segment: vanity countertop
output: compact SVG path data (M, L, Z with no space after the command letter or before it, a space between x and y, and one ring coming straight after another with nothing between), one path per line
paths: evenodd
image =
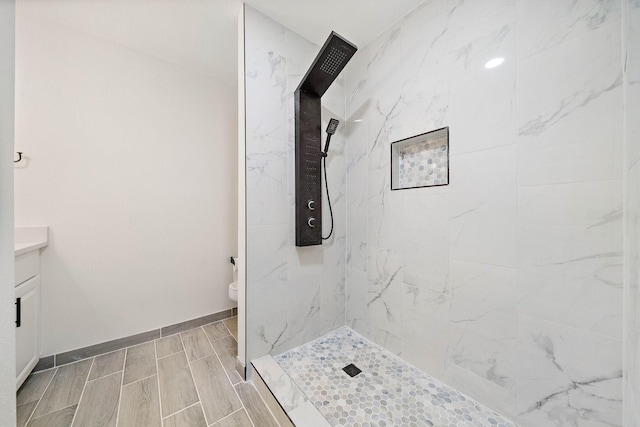
M48 226L42 226L38 227L15 227L15 242L14 244L15 256L17 256L48 246Z

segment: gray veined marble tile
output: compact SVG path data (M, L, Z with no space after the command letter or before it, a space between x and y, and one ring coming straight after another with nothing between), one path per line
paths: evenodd
M153 341L132 347L127 349L123 384L127 384L156 374L156 361L155 346Z
M162 413L163 418L172 414L196 403L199 399L189 367L185 353L181 352L158 360L159 378Z
M256 426L267 427L278 427L278 423L274 419L266 405L254 387L250 383L242 382L234 386L243 404L250 416Z
M157 357L160 358L184 351L184 350L180 334L177 334L156 340L156 349Z
M17 409L16 419L17 423L17 427L25 427L35 408L38 402L37 400L18 406Z
M71 427L77 406L76 404L67 407L37 418L32 418L27 427Z
M78 403L80 399L93 359L90 359L59 367L34 413L34 418L40 417L44 415Z
M237 316L235 316L230 318L223 321L225 325L237 341L238 338L238 321Z
M169 417L164 419L164 427L207 427L207 426L200 402L192 406Z
M518 361L519 359L517 394L518 422L524 426L569 426L622 426L622 341L536 318L520 315L518 319Z
M76 416L74 420L74 426L81 427L115 427L116 423L122 379L122 372L118 372L87 383L77 410Z
M236 369L237 343L232 336L229 336L212 342L214 348L232 383L235 384L241 381L241 379Z
M125 349L121 350L96 357L90 373L88 381L100 378L122 370L124 369Z
M253 427L253 425L249 419L246 412L241 409L216 423L212 426L219 427ZM262 427L261 423L255 425Z
M54 375L57 369L49 370L33 374L29 376L20 388L17 394L17 406L30 402L39 400L42 396Z
M213 349L205 333L202 328L195 328L181 333L182 339L185 349L189 361L197 360L209 355L213 354Z
M229 335L229 330L227 329L222 321L202 326L205 332L211 341L219 339Z
M191 367L201 400L207 421L210 424L232 413L237 410L242 406L232 386L229 382L223 368L215 354L191 363Z
M122 388L122 394L118 422L118 427L137 427L141 426L148 427L160 427L161 421L159 402L158 380L157 376L153 376L127 385Z
M548 1L530 2L524 1L518 2L518 59L525 58L566 43L582 38L608 25L619 23L621 12L620 2L613 0L582 0L577 2L569 0L558 0L556 1Z

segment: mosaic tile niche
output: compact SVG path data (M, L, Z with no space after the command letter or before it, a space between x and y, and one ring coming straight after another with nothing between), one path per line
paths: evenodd
M449 184L449 136L448 127L436 130L392 143L391 148L392 190L445 185Z

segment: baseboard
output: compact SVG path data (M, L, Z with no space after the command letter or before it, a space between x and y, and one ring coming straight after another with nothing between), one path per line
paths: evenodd
M140 344L188 330L196 327L233 317L235 308L232 308L194 319L170 325L150 331L125 337L110 341L53 355L41 357L38 363L32 372L36 372L71 363L88 358L122 349L131 346Z

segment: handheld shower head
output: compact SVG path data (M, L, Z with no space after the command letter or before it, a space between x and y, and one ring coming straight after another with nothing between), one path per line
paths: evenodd
M337 128L339 124L339 122L337 119L331 118L327 127L326 132L327 133L327 137L325 145L323 152L323 157L326 157L328 151L330 140L332 135L335 134Z
M331 118L330 120L327 128L326 131L329 135L331 135L335 134L335 132L339 124L339 122L337 119Z

